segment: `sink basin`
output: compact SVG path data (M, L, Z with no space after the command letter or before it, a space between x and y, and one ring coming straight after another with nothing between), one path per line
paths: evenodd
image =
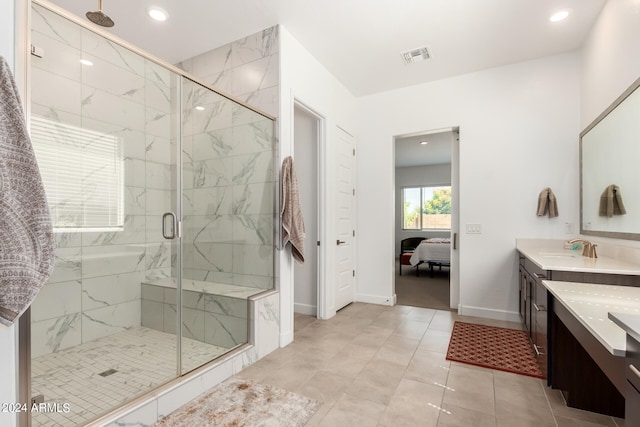
M577 258L578 256L577 254L571 253L541 253L541 256L545 258Z

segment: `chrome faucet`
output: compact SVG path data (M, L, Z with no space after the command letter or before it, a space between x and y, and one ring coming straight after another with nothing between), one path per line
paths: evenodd
M597 245L587 240L579 238L578 238L567 241L568 244L581 243L583 244L583 251L582 255L586 257L593 258L597 258L596 247Z

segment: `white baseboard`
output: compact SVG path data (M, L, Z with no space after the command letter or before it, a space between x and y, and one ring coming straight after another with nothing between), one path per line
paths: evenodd
M517 312L502 310L491 309L483 307L477 307L461 305L459 307L459 315L471 316L494 319L499 320L517 322L522 322L519 313Z
M395 305L395 295L392 297L387 297L376 295L356 294L355 299L356 302L361 302L375 304L390 306Z
M288 331L288 332L280 334L280 348L284 347L292 342L294 338L293 331Z
M294 303L294 313L296 313L313 316L317 316L317 307L316 305L312 305L299 303Z

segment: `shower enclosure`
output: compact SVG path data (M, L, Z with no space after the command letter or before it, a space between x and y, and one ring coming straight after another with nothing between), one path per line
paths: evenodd
M55 270L31 308L31 395L38 401L57 404L58 411L31 414L33 426L81 425L248 342L247 298L274 287L275 172L274 119L211 90L175 68L87 27L83 22L50 5L33 3L31 15L30 122L32 140L48 197L57 245Z

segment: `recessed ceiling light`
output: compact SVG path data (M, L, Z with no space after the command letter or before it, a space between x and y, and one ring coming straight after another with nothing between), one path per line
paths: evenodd
M550 16L549 20L552 22L557 22L561 21L565 19L569 16L571 10L567 9L562 9L555 12Z
M205 110L205 107L201 106L196 106L195 109L199 111L201 111Z
M420 144L422 145L426 145L430 142L426 141L421 141Z
M80 59L79 61L82 65L89 66L93 66L93 62L89 60L85 59Z
M147 14L154 20L162 22L167 20L168 18L168 13L164 10L161 8L153 6L147 9Z

